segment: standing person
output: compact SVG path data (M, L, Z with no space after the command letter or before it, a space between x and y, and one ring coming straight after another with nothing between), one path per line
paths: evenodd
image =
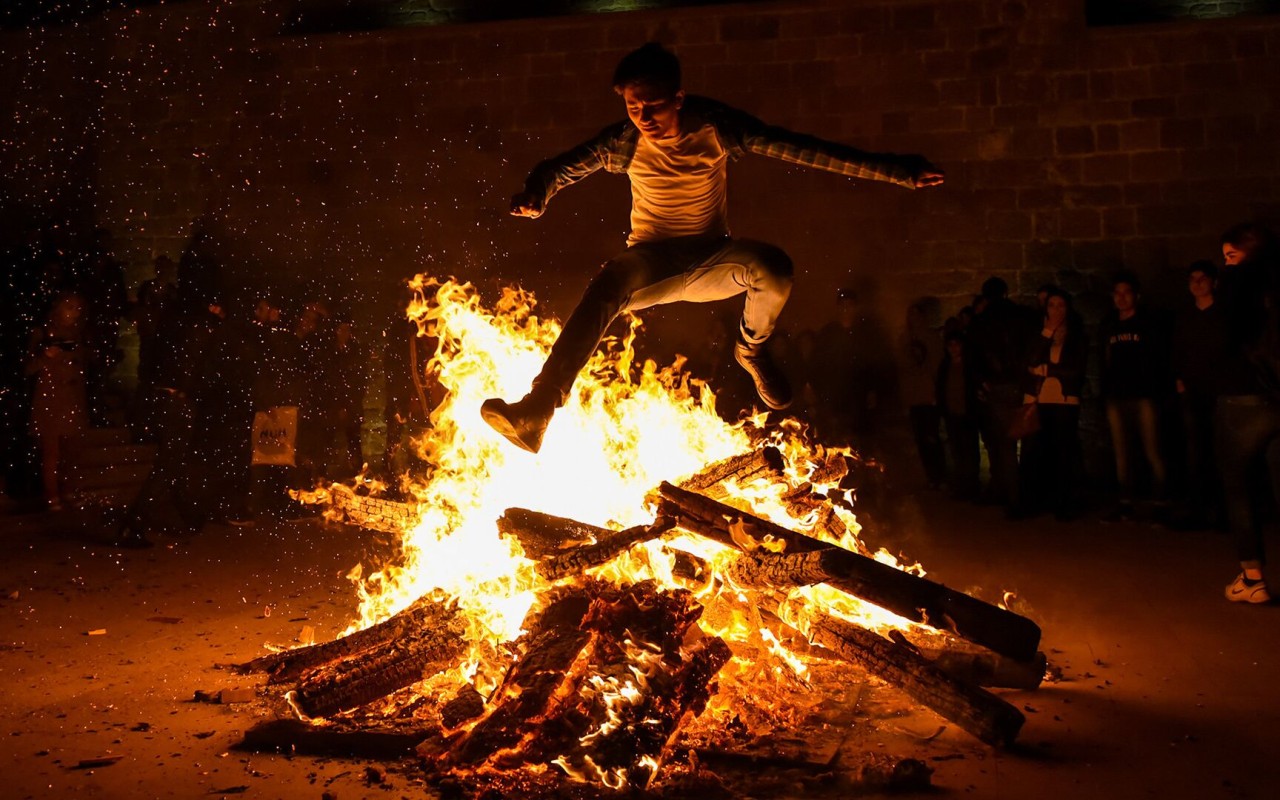
M30 432L39 448L43 494L47 508L52 511L62 510L62 500L59 471L65 438L82 432L89 426L85 378L88 359L83 340L88 305L81 296L71 293L62 296L54 302L44 326L34 334L25 373L35 379L29 424Z
M964 500L976 500L980 490L979 473L980 465L978 403L971 379L971 372L965 362L965 337L961 331L953 331L945 337L945 352L938 367L936 383L936 400L944 421L947 438L947 445L952 461L951 491L954 498Z
M966 338L965 360L981 405L980 418L982 437L988 453L991 473L987 500L1004 505L1007 515L1017 515L1021 507L1018 467L1018 441L1012 434L1013 421L1023 405L1023 386L1026 375L1028 343L1032 340L1038 321L1035 310L1014 304L1007 296L1009 286L1003 279L993 276L984 282L980 301L974 300L975 315Z
M1037 403L1041 429L1026 443L1035 453L1027 460L1036 466L1035 472L1028 475L1026 496L1029 511L1048 506L1059 520L1069 520L1076 515L1078 479L1082 455L1079 434L1080 406L1086 371L1088 344L1082 321L1073 311L1070 295L1055 287L1046 289L1043 328L1029 358L1027 392L1024 401Z
M1229 529L1234 539L1240 566L1239 575L1224 589L1228 601L1259 604L1271 601L1263 570L1265 562L1261 520L1250 492L1265 458L1274 497L1280 498L1280 316L1277 272L1278 259L1275 238L1267 228L1245 222L1228 230L1221 238L1224 266L1220 275L1218 292L1228 324L1229 358L1220 368L1215 421L1217 455L1220 467Z
M1113 520L1134 519L1136 483L1132 440L1136 437L1151 474L1151 493L1156 521L1163 521L1167 515L1167 472L1159 441L1159 401L1167 394L1172 382L1168 365L1168 339L1154 315L1140 303L1140 285L1136 276L1126 271L1113 280L1113 312L1104 320L1102 328L1103 360L1103 391L1121 497L1108 517Z
M873 418L883 393L884 381L880 367L884 337L876 324L864 314L857 291L850 288L840 288L836 295L836 319L827 324L819 331L814 356L812 379L818 407L815 421L824 440L834 444L855 444L862 450L868 449L871 443L866 439L874 432Z
M709 302L747 293L735 349L735 359L752 377L761 400L772 409L785 409L793 399L785 376L770 359L764 346L791 291L793 262L780 248L759 241L731 238L727 217L727 165L730 158L752 153L855 177L885 181L912 188L941 184L944 175L922 157L870 153L770 126L747 114L710 99L686 95L681 85L681 66L675 54L651 42L623 57L614 74L613 86L624 102L628 120L608 127L594 139L536 166L510 204L513 215L538 218L557 191L599 170L627 174L632 190L631 229L627 249L604 264L571 314L529 394L514 404L494 397L484 402L480 412L491 426L518 447L536 453L555 409L564 404L577 375L595 350L608 326L620 313L678 301Z
M906 405L916 447L929 488L934 489L941 488L946 481L946 461L940 432L941 414L936 396L936 382L942 358L942 342L937 332L929 326L925 301L918 301L907 307L905 328L899 346L899 380L903 401Z
M1188 505L1182 523L1184 527L1200 528L1222 519L1221 488L1214 451L1214 417L1222 366L1231 359L1231 345L1227 317L1215 297L1218 270L1212 262L1205 260L1192 263L1187 273L1191 301L1180 310L1175 321L1172 354L1176 390L1180 401L1186 444L1186 496Z
M178 300L177 265L165 254L154 259L155 277L139 284L134 316L139 341L137 377L133 414L134 439L153 443L158 438L157 417L165 400L157 395L157 385L165 363L172 359L180 334L165 323L173 321Z
M96 229L94 233L93 245L79 283L80 291L87 302L84 337L88 358L86 365L86 388L91 421L96 425L108 424L107 382L111 372L124 355L119 347L120 322L129 309L122 264L114 257L112 234L104 229Z
M364 462L361 435L363 419L363 408L368 376L369 352L355 336L353 321L347 318L339 318L334 329L333 351L329 354L324 371L325 395L322 399L326 450L336 447L340 433L345 444L340 476L348 477L359 472Z

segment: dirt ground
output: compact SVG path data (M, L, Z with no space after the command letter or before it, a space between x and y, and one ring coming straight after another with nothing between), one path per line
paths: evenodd
M152 550L114 550L104 532L69 515L0 515L6 557L0 567L0 766L0 798L246 797L289 798L432 797L415 764L247 753L233 749L245 731L269 714L262 701L224 704L194 701L195 693L257 687L260 681L235 675L220 666L258 656L266 643L290 644L310 625L319 641L334 637L351 619L356 598L344 574L387 548L366 533L313 520L249 529L210 526L195 536L161 539ZM881 701L888 689L858 690L867 680L852 674L844 697L862 705L831 731L841 764L868 752L919 759L934 770L931 793L982 798L1268 798L1280 796L1280 607L1234 607L1220 593L1233 574L1230 542L1220 533L1180 533L1138 524L1102 525L1095 520L1006 522L992 509L953 504L933 494L907 498L894 529L899 549L924 563L936 580L995 599L1006 588L1045 631L1043 647L1063 678L1034 692L1001 691L1028 716L1017 747L1003 752L987 748L928 712ZM754 793L758 798L798 793L773 783ZM102 767L91 760L118 757Z

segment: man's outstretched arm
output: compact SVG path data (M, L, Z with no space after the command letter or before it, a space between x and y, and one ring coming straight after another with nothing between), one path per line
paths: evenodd
M620 146L619 139L622 125L608 127L595 137L559 155L541 162L534 167L525 181L524 190L512 197L510 211L512 215L536 218L542 215L548 202L560 190L607 166L611 157Z
M843 144L769 125L746 113L726 106L720 106L715 111L721 132L731 138L745 151L800 165L858 178L890 182L910 188L918 188L942 184L946 175L921 155L868 152Z

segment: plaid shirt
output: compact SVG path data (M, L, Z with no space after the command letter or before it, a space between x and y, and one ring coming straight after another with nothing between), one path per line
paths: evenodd
M853 147L768 125L746 113L708 98L688 95L681 110L681 125L686 130L696 130L706 125L712 126L723 147L734 158L751 153L852 177L890 182L910 188L928 162L920 156L864 152ZM602 169L612 173L626 173L635 152L640 131L629 120L607 127L595 137L560 155L539 163L526 179L525 190L546 204L558 191Z

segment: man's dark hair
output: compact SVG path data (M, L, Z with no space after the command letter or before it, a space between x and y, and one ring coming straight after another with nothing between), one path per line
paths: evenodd
M1191 263L1187 270L1187 274L1188 278L1198 272L1202 273L1212 281L1216 281L1218 277L1218 270L1216 266L1213 262L1206 259L1202 259Z
M997 300L1006 297L1008 293L1008 285L1006 281L997 276L992 276L982 283L981 296L989 300Z
M656 42L649 42L624 56L617 66L613 78L614 89L620 93L625 87L635 84L645 84L663 92L668 95L674 95L680 90L682 81L680 61L676 55Z
M1271 230L1259 223L1251 222L1244 222L1236 225L1227 230L1221 237L1221 244L1228 244L1244 253L1247 259L1252 259L1262 254L1272 255L1275 247L1275 236Z
M1116 274L1112 280L1112 289L1116 288L1121 284L1128 284L1135 294L1141 294L1141 283L1137 275L1133 271L1124 270Z

